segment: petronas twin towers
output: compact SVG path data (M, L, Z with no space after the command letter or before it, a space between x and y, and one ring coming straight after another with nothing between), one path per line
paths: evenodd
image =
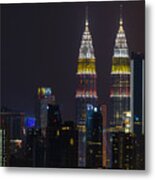
M87 129L86 125L87 117L87 108L90 103L93 107L97 106L97 98L98 100L97 91L97 87L96 83L97 79L96 68L96 60L93 46L91 32L90 34L89 27L88 17L86 14L85 25L85 29L82 38L79 54L77 70L77 78L76 101L76 121L78 129L78 167L86 167L86 143L87 139L86 134ZM120 16L119 27L118 33L117 33L115 41L114 53L112 58L111 79L110 101L111 103L110 108L110 112L111 116L108 120L109 128L119 128L123 127L123 123L122 119L123 117L123 113L130 111L130 62L129 58L127 42L123 25L123 21L122 16Z
M96 71L94 50L92 42L92 38L90 33L89 28L88 18L86 18L85 23L85 30L82 37L81 45L79 55L78 63L77 76L78 80L78 85L76 93L76 117L79 135L78 136L78 163L79 167L85 167L86 165L86 128L87 104L97 105L97 100L96 79Z

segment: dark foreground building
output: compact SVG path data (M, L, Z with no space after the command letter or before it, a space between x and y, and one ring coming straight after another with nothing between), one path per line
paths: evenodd
M144 65L144 55L141 53L134 53L133 51L131 58L131 70L132 74L131 79L131 91L132 95L131 102L131 106L132 118L133 126L132 124L133 130L134 135L135 134L136 140L135 149L136 147L136 152L135 163L136 161L135 169L145 169L145 141L144 134L145 136L144 125L144 102L144 79L145 81L144 72L145 74Z
M63 123L60 130L61 144L61 150L62 148L61 157L61 167L66 168L73 168L77 167L78 161L78 143L78 131L76 127L76 126L73 121L67 121Z
M87 143L86 150L86 167L89 168L101 168L102 166L102 140L103 136L102 132L103 128L102 123L102 115L99 107L98 107L88 104L87 107L87 120L86 125L87 133L86 139Z

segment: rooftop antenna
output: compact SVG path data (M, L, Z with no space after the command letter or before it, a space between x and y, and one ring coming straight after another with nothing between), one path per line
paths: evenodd
M85 24L87 27L89 23L88 22L88 6L86 6L85 11Z
M124 5L120 4L120 17L119 24L122 25L123 25L123 6Z

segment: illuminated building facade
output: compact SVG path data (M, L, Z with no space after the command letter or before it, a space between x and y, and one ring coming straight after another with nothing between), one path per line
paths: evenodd
M110 114L111 114L110 121L110 127L117 127L122 128L123 124L123 113L126 112L130 111L130 75L131 73L130 62L127 43L125 32L123 26L123 21L122 17L120 17L119 26L118 32L116 36L115 43L114 52L112 60L111 78L111 82L110 99L111 103Z
M48 107L49 109L48 105L50 104L54 104L55 102L55 97L52 93L52 91L50 87L39 87L38 90L37 107L36 112L37 122L38 120L37 126L42 129L42 133L45 137L46 136L46 132L48 117Z
M128 133L117 131L119 132L113 132L111 136L112 146L111 145L112 151L112 168L115 169L135 169L135 137L133 133Z
M107 105L104 104L100 106L100 110L102 115L102 129L103 127L102 136L102 167L104 168L108 168L109 166L109 160L110 162L109 158L110 154L109 149L108 137L109 137L108 127L107 120Z
M26 116L24 120L24 127L27 128L34 128L36 125L36 118L35 117L27 116Z
M3 166L10 166L11 160L12 151L15 143L17 142L21 142L22 143L24 135L24 118L25 114L21 112L14 112L10 110L6 109L8 108L3 108L0 113L0 129L2 129L2 142L3 146L2 151L3 156L2 161Z
M92 42L92 38L90 33L89 28L88 18L86 16L85 24L85 28L84 32L82 36L81 46L79 52L78 64L77 71L77 79L76 100L76 121L78 128L79 133L78 136L78 166L81 167L85 167L86 165L86 122L87 108L87 104L97 105L96 104L97 100L96 79L96 74L95 59L94 50Z
M102 130L103 129L102 124L102 115L99 107L88 104L87 107L87 115L86 130L87 128L86 137L87 141L86 152L87 152L86 159L86 167L93 168L101 168L102 166Z

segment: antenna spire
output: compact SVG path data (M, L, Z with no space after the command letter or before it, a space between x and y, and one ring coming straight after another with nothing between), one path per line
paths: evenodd
M120 19L119 24L122 25L123 25L123 12L122 14L123 10L123 6L124 5L120 4Z
M85 27L88 26L89 22L88 21L88 6L86 6L85 11Z

